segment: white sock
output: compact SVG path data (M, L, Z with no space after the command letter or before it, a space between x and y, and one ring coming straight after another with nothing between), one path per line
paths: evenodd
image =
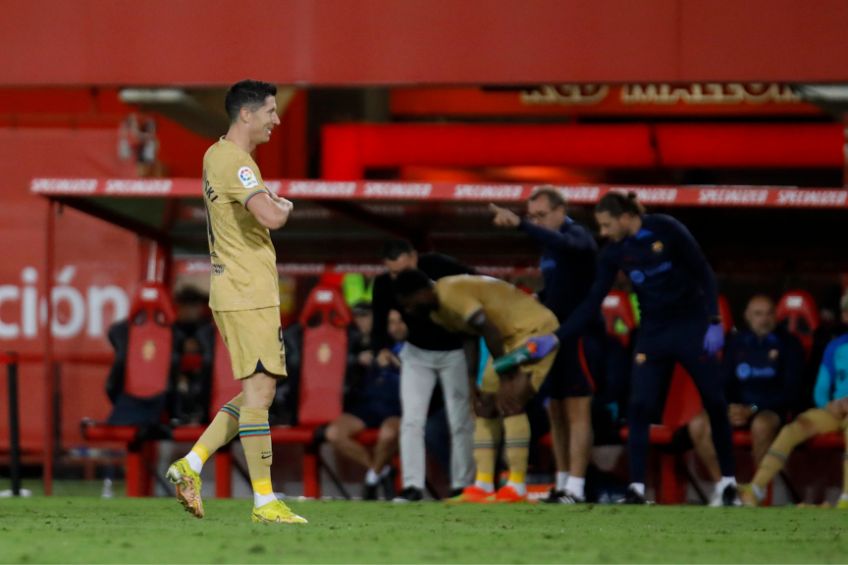
M487 492L494 492L494 484L491 482L480 481L478 480L473 484L477 487Z
M198 474L202 471L203 463L201 459L195 452L191 451L184 457L188 462L191 469Z
M759 486L755 484L751 484L751 488L753 493L758 501L762 501L765 497L766 493L765 489L764 489Z
M630 483L629 488L636 492L638 494L643 497L645 496L645 485L644 483L640 483L632 482L634 483Z
M566 485L569 478L569 472L557 471L556 474L556 483L555 490L559 491L563 491L566 489Z
M565 487L565 490L575 496L581 499L585 498L584 490L585 488L585 478L573 476L570 476Z
M737 485L735 477L731 476L726 476L721 478L719 482L716 485L716 492L723 492L726 487L730 485L735 486Z
M258 508L273 501L277 499L274 493L263 495L254 492L254 507Z
M523 483L518 483L510 481L506 485L513 488L518 494L522 496L526 496L527 492L526 484L522 482Z
M365 479L365 483L370 486L375 485L379 483L380 477L374 470L369 468L366 474Z
M848 501L848 493L842 493L839 500Z

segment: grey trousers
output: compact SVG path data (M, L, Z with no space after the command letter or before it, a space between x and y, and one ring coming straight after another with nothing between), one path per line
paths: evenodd
M425 426L430 400L438 378L441 383L445 398L445 404L451 435L451 485L454 489L464 487L472 483L474 478L473 443L474 424L470 403L466 358L463 350L443 351L424 350L407 342L400 353L401 367L400 393L402 408L402 417L400 435L400 449L404 487L415 487L423 490L425 482Z

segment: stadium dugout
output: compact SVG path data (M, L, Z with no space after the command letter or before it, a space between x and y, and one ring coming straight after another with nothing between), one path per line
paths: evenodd
M284 230L272 233L283 273L372 272L379 244L388 236L409 238L420 249L433 249L462 257L483 273L511 277L534 273L538 254L521 234L505 233L493 227L486 206L492 201L520 209L532 191L531 185L406 182L273 180L266 182L268 189L295 202L295 214ZM175 278L175 261L188 261L202 271L207 250L206 223L198 179L35 178L31 183L31 191L48 199L46 273L54 272L57 240L55 221L62 207L70 207L130 231L149 242L144 283L170 290ZM835 223L848 205L847 191L836 189L801 189L788 187L590 186L558 186L576 215L587 215L590 206L610 190L635 191L649 208L714 218L720 209L725 228L744 232L744 210L774 209L776 215L789 213L811 224ZM330 421L341 409L339 393L329 405L326 400L333 395L323 391L317 419L286 430L274 430L273 441L304 446L303 481L307 497L320 495L319 463L311 449L316 425ZM654 480L662 502L680 501L681 477L667 462L666 471ZM697 408L697 396L690 382L674 387L666 407L680 414ZM119 441L128 446L135 438L131 433L95 426L86 432L91 441ZM215 382L226 388L226 370L217 347ZM128 495L142 495L150 485L141 477L128 486ZM58 361L50 337L46 339L44 361L46 367ZM191 442L198 430L176 428L173 438ZM321 327L328 330L337 326L324 307L314 302L315 312L326 312ZM47 397L56 400L61 393L53 379L46 379ZM53 460L48 456L44 462L45 484L52 482ZM221 453L217 473L227 473L229 454ZM229 494L229 478L219 482L219 496ZM55 414L49 411L45 430L53 430ZM652 432L652 443L663 443L664 432ZM137 460L135 470L127 469L128 478L144 471ZM213 403L224 397L213 392ZM338 307L335 314L343 316L344 307ZM47 277L48 293L54 278ZM329 297L329 303L337 304L337 297ZM301 396L301 409L309 400ZM373 441L366 432L362 441Z

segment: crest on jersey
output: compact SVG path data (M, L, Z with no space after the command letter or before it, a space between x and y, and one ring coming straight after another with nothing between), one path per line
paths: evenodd
M243 166L238 171L238 178L241 183L245 188L249 189L258 186L258 181L253 170L247 166Z
M661 253L663 251L664 247L663 242L658 240L654 242L653 242L651 246L653 252L657 254Z

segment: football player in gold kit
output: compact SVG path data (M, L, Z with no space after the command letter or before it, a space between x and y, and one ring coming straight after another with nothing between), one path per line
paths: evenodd
M491 355L479 386L475 382L477 364L473 358L468 361L476 416L474 436L474 457L477 468L475 483L465 488L454 502L522 502L527 500L526 475L530 436L530 425L525 409L526 404L539 389L553 364L557 349L555 345L531 364L503 369L498 373L492 359L497 359L537 338L551 335L559 325L556 316L532 297L506 282L485 276L463 275L444 277L433 283L422 271L412 269L401 272L394 281L394 290L402 307L413 315L427 317L450 331L484 338ZM495 491L495 455L502 436L509 475L507 484Z
M215 451L239 435L244 451L254 494L253 521L267 523L306 523L305 519L295 514L274 495L270 474L272 458L268 411L274 397L277 379L286 376L279 308L279 287L275 251L268 231L285 226L293 207L290 201L276 196L267 189L251 154L258 145L269 141L272 131L280 122L277 112L275 85L246 79L231 86L227 93L225 105L231 123L227 133L206 151L203 162L203 197L206 208L211 266L210 309L231 357L233 374L242 384L242 392L223 406L188 454L170 466L166 475L176 486L177 497L187 511L199 518L203 517L200 472L204 463Z

